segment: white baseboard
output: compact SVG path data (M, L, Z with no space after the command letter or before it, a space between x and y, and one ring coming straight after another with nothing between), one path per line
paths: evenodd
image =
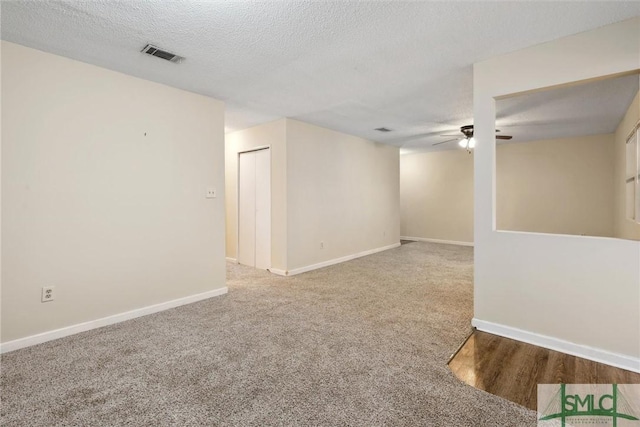
M294 269L284 272L286 276L291 276L314 270L322 268L344 262L358 258L376 253L395 248L400 246L400 242L394 244L361 252L354 254L334 259L311 265Z
M74 325L10 341L0 344L0 353L5 353L38 344L113 324L140 317L184 305L196 302L220 295L226 294L228 290L227 286L222 288L149 306Z
M237 259L228 257L226 257L226 261L229 262L236 264L237 263Z
M427 242L445 244L457 245L462 246L468 246L473 247L475 243L471 242L457 241L427 238L417 237L404 236L400 236L400 240L420 241Z
M640 373L640 358L614 353L601 349L574 343L560 339L523 330L474 318L472 321L473 326L482 331L549 349L590 360L616 367L635 372Z
M287 276L287 271L279 269L271 268L269 269L268 269L271 273L282 276Z

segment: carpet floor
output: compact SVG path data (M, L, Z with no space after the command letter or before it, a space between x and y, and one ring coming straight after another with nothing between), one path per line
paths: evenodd
M9 353L1 356L1 426L358 426L536 426L535 412L457 381L447 366L448 359L469 332L472 313L473 248L415 242L384 252L288 278L228 263L228 294L211 299Z

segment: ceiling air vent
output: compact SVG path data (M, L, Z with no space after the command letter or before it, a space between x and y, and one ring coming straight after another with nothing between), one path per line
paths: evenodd
M169 52L165 51L161 49L156 46L148 44L141 50L141 52L172 62L177 63L181 63L185 58Z
M377 128L374 130L381 132L389 132L392 130L384 127L379 127L381 128Z

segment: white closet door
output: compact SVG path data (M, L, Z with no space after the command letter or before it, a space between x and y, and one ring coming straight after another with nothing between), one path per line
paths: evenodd
M238 263L250 266L255 266L255 223L256 199L255 195L256 189L255 182L256 184L256 159L254 151L246 153L241 153L239 157L239 194L238 217L239 235L238 244Z
M271 267L271 196L270 173L270 149L264 149L240 154L239 165L239 194L238 217L239 236L238 245L238 263L262 269L267 269Z
M270 165L270 150L266 149L255 152L255 178L256 182L255 193L255 207L256 211L255 230L255 268L266 269L271 268L271 204Z

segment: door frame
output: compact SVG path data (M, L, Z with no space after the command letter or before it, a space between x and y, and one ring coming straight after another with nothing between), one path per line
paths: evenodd
M270 204L270 227L272 233L272 228L271 226L273 222L272 213L272 198L273 192L271 175L272 167L272 159L271 144L267 145L263 145L243 150L237 152L236 159L237 170L236 171L236 198L235 202L236 206L236 252L235 263L239 265L239 256L240 240L239 236L240 220L239 200L240 196L240 155L247 153L265 150L269 150L269 168L270 175L269 184L271 196ZM272 241L273 235L271 232L270 246L272 247Z

